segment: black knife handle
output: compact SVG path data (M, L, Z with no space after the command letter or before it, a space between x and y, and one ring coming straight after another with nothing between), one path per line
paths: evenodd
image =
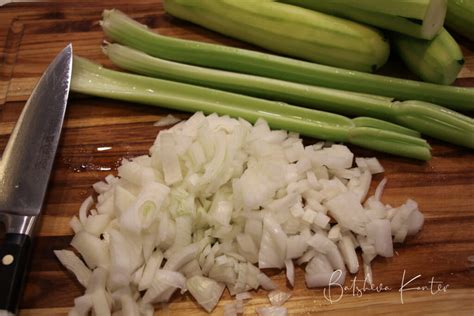
M0 284L0 310L6 310L15 315L17 314L20 299L27 270L31 247L31 237L28 235L12 233L7 233L3 242L0 246L0 280L2 280Z

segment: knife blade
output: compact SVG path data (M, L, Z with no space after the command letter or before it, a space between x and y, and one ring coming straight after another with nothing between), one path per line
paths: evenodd
M68 98L72 69L72 45L68 44L56 57L47 68L37 84L25 105L7 144L0 161L0 221L5 224L6 232L4 240L0 247L0 315L15 315L17 312L30 251L34 228L41 211L60 136Z

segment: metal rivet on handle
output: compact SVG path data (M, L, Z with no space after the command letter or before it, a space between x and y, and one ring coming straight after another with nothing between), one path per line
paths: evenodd
M2 263L3 265L7 266L13 263L14 259L14 257L10 254L5 255L2 259Z

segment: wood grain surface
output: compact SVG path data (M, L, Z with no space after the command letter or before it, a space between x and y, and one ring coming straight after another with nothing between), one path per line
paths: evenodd
M284 289L293 293L286 305L291 315L336 314L346 315L359 314L433 314L474 315L474 271L472 259L474 254L474 158L473 151L429 139L433 147L433 159L426 163L376 153L351 146L356 155L378 157L386 170L385 174L376 176L372 189L385 176L388 180L383 201L387 203L400 204L410 197L418 202L426 220L422 231L401 245L396 245L394 258L377 258L373 263L374 282L378 285L383 284L384 291L356 291L362 288L362 273L346 278L347 289L342 293L333 288L332 303L322 289L305 289L303 270L296 269L296 284L293 290L287 286L283 272L269 271L273 279ZM21 315L67 315L75 297L80 295L83 290L74 277L63 268L53 255L53 249L68 248L72 233L68 225L69 219L78 212L80 204L92 191L91 185L110 173L115 174L122 157L133 157L147 152L160 128L152 126L155 121L169 113L186 119L190 114L157 108L100 99L74 96L70 98L61 140L35 243L33 257L21 306ZM99 48L104 38L98 23L103 9L116 7L161 33L173 36L249 48L253 47L217 34L165 14L161 2L148 0L121 1L63 1L43 3L13 3L0 8L0 153L4 147L22 107L39 77L51 60L67 43L72 42L76 54L110 65ZM157 306L156 315L206 315L189 295L175 296L168 306ZM466 58L466 63L455 85L474 86L474 45L461 40ZM254 315L256 307L270 305L265 292L259 290L245 306L245 315ZM407 77L411 76L395 57L381 72ZM223 305L232 299L226 292L213 314L223 314ZM404 273L406 282L416 277L408 286L414 289L400 293ZM101 151L99 147L111 147Z

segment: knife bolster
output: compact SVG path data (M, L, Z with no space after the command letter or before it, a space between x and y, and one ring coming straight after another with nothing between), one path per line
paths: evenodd
M35 221L36 223L37 216L20 215L6 212L0 212L0 222L5 225L5 234L16 234L27 235L31 237L33 236Z

